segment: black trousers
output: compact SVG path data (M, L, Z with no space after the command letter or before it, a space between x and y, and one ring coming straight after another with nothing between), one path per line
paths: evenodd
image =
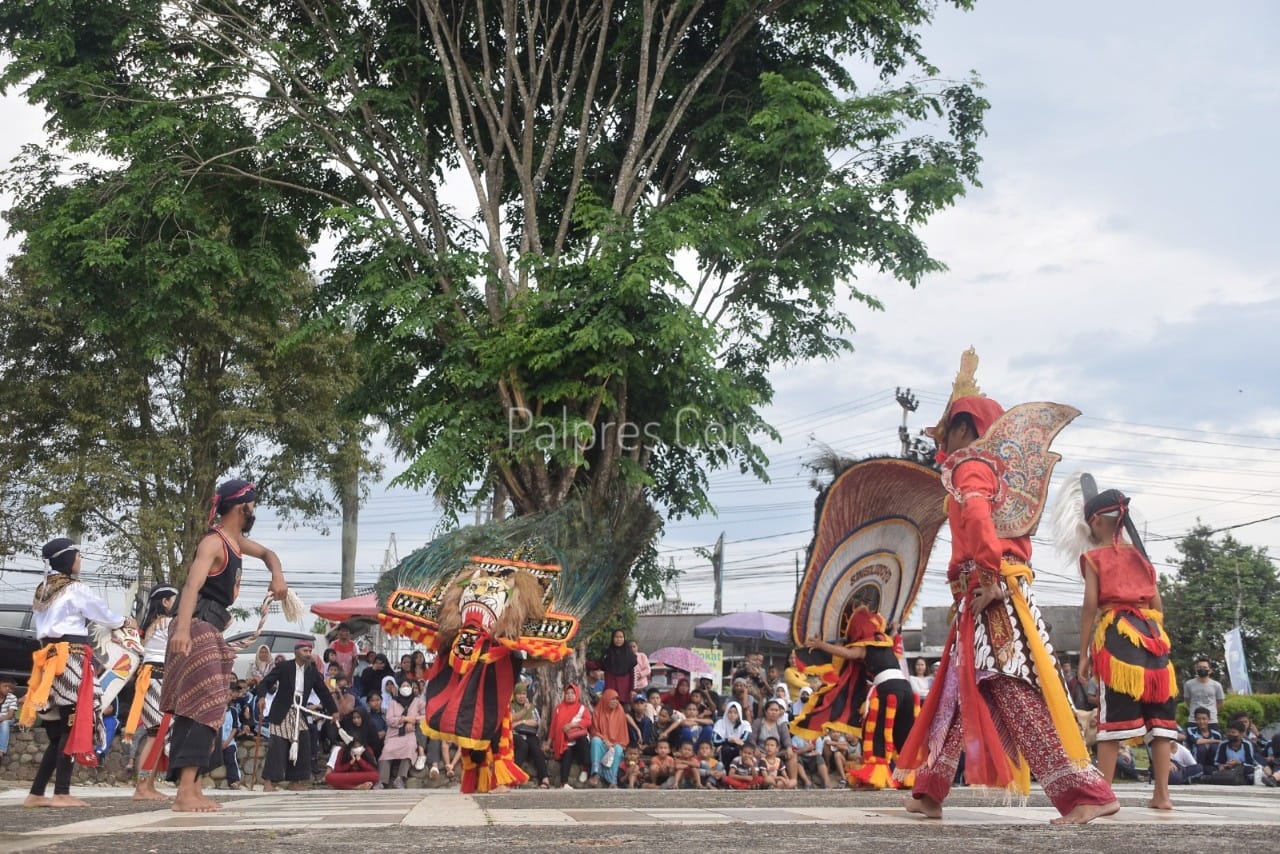
M44 796L50 778L54 778L54 795L69 795L71 778L73 767L73 758L64 752L71 728L69 719L75 708L70 706L55 706L58 718L42 721L49 740L35 775L30 793L40 797Z
M561 784L569 782L569 774L572 763L576 761L582 771L589 772L591 764L589 741L585 736L571 744L562 755L560 759L560 780Z
M221 752L217 747L216 733L213 729L185 716L174 715L171 723L168 781L178 783L182 769L194 766L197 770L197 777L207 775L211 768L215 766L214 753L221 759Z
M515 760L518 765L523 765L526 761L531 761L534 767L536 778L540 781L549 777L546 758L542 748L541 741L537 735L514 730L512 734Z
M297 763L289 764L289 751L292 744L288 739L275 735L271 735L263 767L262 779L276 783L284 781L294 782L311 781L313 772L312 763L311 739L306 731L299 732Z

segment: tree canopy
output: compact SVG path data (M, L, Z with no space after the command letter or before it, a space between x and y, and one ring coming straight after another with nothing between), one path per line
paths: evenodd
M1177 543L1176 575L1160 577L1160 590L1165 610L1165 627L1173 646L1173 658L1183 678L1191 678L1195 658L1203 656L1214 662L1221 673L1225 673L1224 634L1235 627L1237 607L1248 668L1256 691L1266 684L1276 685L1280 659L1280 578L1265 549L1242 544L1229 534L1216 541L1210 528L1199 524Z
M871 270L913 285L941 266L919 238L919 226L976 182L984 109L975 81L944 79L925 57L920 35L937 4L931 0L568 0L549 4L530 0L106 0L91 5L32 0L0 11L0 47L12 57L1 79L51 111L50 131L76 150L117 155L119 140L159 121L167 128L169 168L190 179L273 191L301 234L332 233L337 250L321 281L324 313L312 327L350 324L362 359L352 405L385 421L410 454L405 481L429 487L454 512L496 489L519 514L554 508L573 497L680 515L708 512L707 473L726 466L765 475L759 439L773 433L758 413L772 398L771 368L846 352L853 329L841 301L879 305L856 281ZM219 116L229 138L209 145L189 116Z

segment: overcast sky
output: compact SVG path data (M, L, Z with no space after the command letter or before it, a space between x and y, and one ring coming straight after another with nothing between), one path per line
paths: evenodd
M1083 469L1130 494L1146 521L1152 557L1162 564L1176 553L1172 541L1198 519L1213 527L1245 524L1275 514L1280 492L1280 392L1273 375L1280 321L1280 176L1273 153L1280 130L1280 6L1263 0L1207 6L1185 2L1043 4L1014 0L981 0L970 14L943 9L924 37L925 53L949 76L978 71L992 106L983 143L982 184L924 230L933 253L951 268L914 289L870 275L857 284L884 301L883 313L852 305L856 351L838 362L791 366L776 371L777 400L767 413L784 438L770 447L772 483L762 484L724 473L713 476L720 517L669 523L662 552L686 572L671 594L710 609L710 570L692 549L727 537L725 609L789 609L795 590L795 562L811 535L813 494L802 464L820 442L852 455L897 452L895 386L910 386L921 398L915 429L937 421L963 348L975 344L982 359L978 380L984 392L1006 405L1046 398L1073 404L1085 413L1059 438L1060 475ZM428 497L379 488L363 512L358 567L361 584L375 578L392 533L403 556L429 539L438 518ZM306 602L336 598L339 550L336 520L331 536L259 525L260 539L279 552ZM41 116L12 93L0 103L0 156L7 161L22 143L41 141ZM1082 590L1071 567L1045 543L1035 554L1042 603L1078 603ZM1280 555L1280 521L1235 529L1237 538ZM941 542L931 564L921 604L949 602L942 579L947 546ZM22 599L32 584L9 572L0 578L0 598ZM389 475L403 466L388 459Z

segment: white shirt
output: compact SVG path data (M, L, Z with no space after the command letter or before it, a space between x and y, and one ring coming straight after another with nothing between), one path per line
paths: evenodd
M1195 756L1191 752L1182 742L1173 741L1173 750L1171 756L1171 760L1173 764L1180 768L1186 768L1196 764Z
M124 618L112 612L104 601L94 593L83 582L73 581L55 597L46 610L33 612L36 637L41 640L62 638L68 636L87 636L89 632L88 622L96 622L111 628L118 628L124 624Z
M171 617L162 616L157 618L149 630L149 634L144 643L144 663L164 663L171 619Z

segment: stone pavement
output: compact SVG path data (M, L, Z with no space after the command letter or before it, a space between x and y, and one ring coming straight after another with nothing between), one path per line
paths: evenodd
M1057 815L1037 790L1025 806L1007 804L984 793L958 788L948 802L944 822L927 821L910 815L901 807L901 793L832 791L766 792L523 790L502 795L464 796L455 790L342 792L320 789L303 793L212 792L225 806L215 814L183 814L129 801L121 789L74 790L91 805L85 810L23 810L23 790L0 791L0 851L199 851L347 850L353 840L427 848L512 847L527 850L627 846L663 840L697 842L708 850L745 832L753 839L767 839L771 850L792 850L774 840L815 842L881 839L922 844L957 842L965 850L1007 850L1006 833L1017 832L1020 846L1051 850L1062 845L1065 832L1074 851L1095 850L1078 844L1082 837L1101 844L1096 850L1123 851L1128 843L1150 847L1158 833L1162 850L1179 850L1165 840L1199 841L1216 849L1227 836L1237 842L1272 839L1280 825L1280 791L1261 788L1174 787L1175 811L1161 813L1144 808L1149 786L1118 786L1122 812L1083 828L1050 828L1047 821Z

